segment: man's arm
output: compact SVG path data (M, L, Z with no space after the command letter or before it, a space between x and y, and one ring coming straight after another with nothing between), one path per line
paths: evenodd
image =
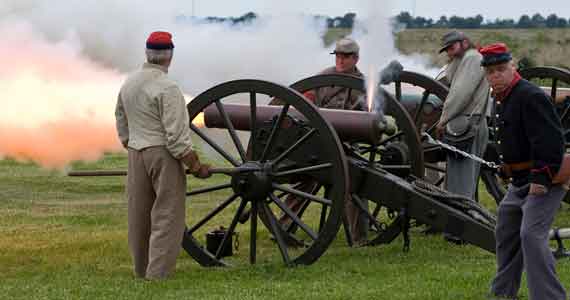
M175 158L180 159L191 150L192 143L190 137L189 118L184 98L181 92L177 86L173 84L164 89L164 90L159 97L159 111L162 123L166 133L167 144L166 145L167 148Z
M530 183L549 187L553 178L559 170L565 149L564 140L561 124L552 104L544 93L538 92L530 96L525 98L522 107L522 118L524 121L524 129L527 134L531 149L531 157L533 161L533 168L529 176Z
M127 148L129 139L129 135L128 122L126 114L123 105L120 92L119 93L116 106L115 112L116 124L116 128L118 135L120 141L123 147Z
M477 55L467 55L461 63L452 82L447 98L444 102L442 114L440 120L441 127L444 125L456 116L463 113L472 100L476 90L484 76L484 73L480 64L480 57Z
M203 178L209 177L209 166L205 164L201 164L197 153L193 150L190 136L189 117L186 107L184 97L177 86L171 85L165 89L164 93L161 94L159 101L159 107L162 123L166 133L167 142L166 146L170 153L177 159L181 160L190 170L196 177Z

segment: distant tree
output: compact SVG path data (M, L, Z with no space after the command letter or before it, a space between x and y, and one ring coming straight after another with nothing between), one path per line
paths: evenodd
M475 23L473 24L475 25L479 28L483 22L484 20L483 16L480 14L478 14L474 19Z
M396 22L399 23L403 24L408 28L410 28L413 23L413 19L411 15L407 12L403 11L405 12L402 12L398 15L396 17Z
M434 27L439 28L445 28L449 27L449 22L446 16L441 16L439 20L436 23L435 21Z
M464 18L453 15L449 19L448 25L452 28L463 28L465 22Z
M257 16L256 14L252 12L249 12L237 18L231 18L231 20L234 24L245 23L245 24L250 23L257 18Z
M465 19L464 20L463 27L460 28L480 28L483 21L483 18L481 14L478 15L474 17L469 17Z
M503 20L504 28L514 28L516 24L514 20L515 19L506 19L508 20Z
M525 14L520 17L518 22L517 25L518 28L531 28L532 26L532 22L529 16Z
M532 25L532 27L537 28L541 28L546 26L546 21L544 17L541 14L537 13L538 14L534 14L531 19Z
M545 23L547 28L553 28L558 27L558 18L556 14L550 14L546 19Z
M428 28L432 27L433 23L433 19L427 19L423 17L415 17L412 22L410 27L413 28Z
M352 28L354 24L355 18L356 20L356 14L354 13L348 13L344 15L343 27L346 28Z
M564 28L568 26L568 22L563 18L559 18L557 22L557 27L560 28Z
M512 28L516 27L516 24L514 20L512 19L498 19L498 18L494 20L496 21L488 21L486 25L483 27L490 28Z

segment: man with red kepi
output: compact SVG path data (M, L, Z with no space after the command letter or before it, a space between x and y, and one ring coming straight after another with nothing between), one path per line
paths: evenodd
M556 273L554 258L548 244L548 234L556 213L566 192L562 185L552 181L562 165L565 143L561 123L550 99L539 87L521 78L514 66L511 54L504 43L495 43L479 50L483 57L481 64L485 70L485 75L492 88L496 107L495 115L497 138L502 165L500 173L511 181L509 188L498 209L498 219L495 233L496 247L497 273L491 285L491 294L498 299L516 299L521 283L522 271L526 271L530 300L566 300L566 293Z
M183 164L187 166L193 175L200 178L210 177L209 166L201 163L197 154L193 149L190 138L189 119L183 95L176 83L166 76L172 60L174 44L170 32L157 31L150 34L146 42L146 52L147 61L142 68L129 76L121 88L115 111L117 132L122 145L128 149L128 174L127 183L128 205L128 241L133 261L135 276L148 279L164 279L173 273L181 245L185 226L186 176Z

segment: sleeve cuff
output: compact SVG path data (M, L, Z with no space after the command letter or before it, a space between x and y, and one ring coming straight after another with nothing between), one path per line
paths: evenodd
M186 148L179 157L176 158L180 160L182 159L188 155L192 150L193 152L193 148L194 147L190 146Z
M529 182L532 183L542 185L548 187L552 186L551 185L551 179L548 173L544 172L534 172L532 170L529 176Z

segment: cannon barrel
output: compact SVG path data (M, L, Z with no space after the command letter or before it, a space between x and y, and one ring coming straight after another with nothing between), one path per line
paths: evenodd
M392 134L395 132L395 125L388 122L382 115L371 112L329 109L319 108L319 112L334 128L340 139L345 141L378 143L383 133ZM235 129L249 131L250 129L250 107L246 105L236 104L225 104L224 109ZM222 116L215 106L208 106L204 111L204 122L206 127L211 128L226 128L224 120ZM282 106L257 106L256 115L257 122L256 127L278 115L282 111ZM292 107L289 111L289 115L303 119L303 117Z

